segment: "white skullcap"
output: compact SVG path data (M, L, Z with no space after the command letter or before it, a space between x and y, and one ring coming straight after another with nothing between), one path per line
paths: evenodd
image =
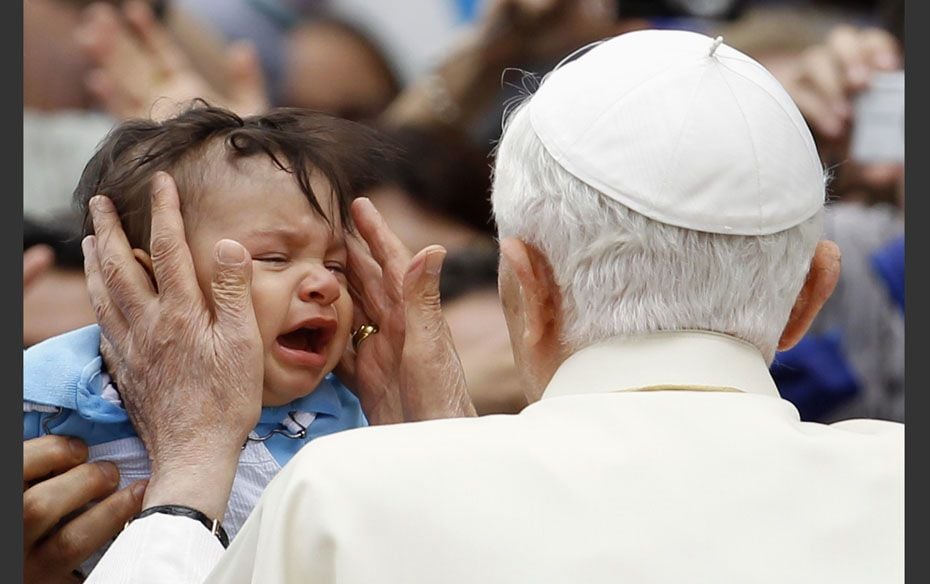
M528 104L531 125L549 153L572 175L618 202L654 220L688 229L725 234L757 235L770 234L796 226L813 216L824 204L825 190L823 171L811 133L793 101L776 79L754 59L705 35L685 31L653 30L628 33L608 40L549 74Z

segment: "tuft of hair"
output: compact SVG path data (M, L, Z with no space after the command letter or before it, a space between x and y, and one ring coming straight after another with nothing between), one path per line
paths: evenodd
M553 159L534 132L524 103L508 119L498 148L492 191L492 206L500 237L516 237L540 250L548 260L561 294L562 340L571 351L611 338L663 331L702 330L732 335L756 346L770 363L793 305L806 278L816 245L822 234L822 211L798 226L767 236L743 236L700 232L657 222L624 206L571 175Z
M85 167L74 193L74 201L83 217L83 235L94 233L87 205L95 195L106 195L113 201L132 247L149 250L152 182L155 173L166 170L177 182L183 210L203 188L203 173L197 170L208 163L208 155L219 145L228 162L255 156L266 156L279 168L291 174L317 214L328 220L318 197L328 197L331 193L314 193L309 177L316 170L325 176L331 186L342 224L352 230L349 203L358 193L383 180L380 169L386 166L384 161L398 156L396 147L375 130L360 124L321 113L297 108L279 108L260 115L241 117L231 111L196 100L190 108L175 117L161 121L136 119L124 122L110 132Z

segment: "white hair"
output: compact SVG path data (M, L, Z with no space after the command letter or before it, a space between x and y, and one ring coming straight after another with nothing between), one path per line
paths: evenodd
M497 152L492 195L493 209L500 237L516 237L537 248L548 260L561 293L562 341L571 351L613 337L660 331L693 330L715 331L737 337L757 346L770 363L790 312L807 275L814 251L822 232L822 211L796 227L767 236L747 236L707 233L659 223L627 208L571 175L553 159L532 129L526 107L520 107L509 117Z

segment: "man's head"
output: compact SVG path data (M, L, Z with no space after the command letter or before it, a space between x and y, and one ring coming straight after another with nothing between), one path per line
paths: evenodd
M399 93L399 84L393 69L381 49L362 31L347 23L334 19L318 18L312 21L302 22L287 32L287 53L282 100L289 105L323 111L354 120L374 119Z
M824 180L812 138L796 108L775 80L753 60L702 35L672 31L647 31L614 38L551 74L537 93L510 116L498 150L492 201L501 239L501 293L519 367L524 372L530 399L538 398L555 369L571 352L609 338L688 329L725 333L755 345L766 359L799 339L836 281L819 271L808 277L821 232Z
M348 226L348 203L370 168L368 161L383 145L374 133L361 125L303 110L282 110L243 119L223 109L200 107L163 122L131 121L120 126L107 137L87 166L74 196L86 214L88 200L98 194L108 195L115 204L137 258L151 271L152 263L148 253L152 179L158 170L170 173L178 184L187 237L199 283L209 299L214 244L221 239L234 239L246 247L253 259L252 298L265 349L265 405L280 405L307 394L336 366L345 348L352 322L352 302L346 289L344 229ZM93 226L85 223L86 234Z

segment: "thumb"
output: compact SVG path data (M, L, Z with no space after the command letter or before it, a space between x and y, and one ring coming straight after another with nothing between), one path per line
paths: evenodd
M265 81L258 55L253 45L247 41L239 41L230 46L227 53L227 59L229 74L229 89L234 109L241 115L249 115L261 113L269 108L269 99L266 93Z
M419 329L439 329L444 323L441 312L440 287L440 278L442 266L447 253L443 246L433 245L422 250L411 260L410 267L405 275L403 285L403 293L407 325L413 325Z
M216 265L211 286L216 320L219 327L227 327L238 328L245 321L254 320L254 313L251 296L252 263L250 255L242 245L232 240L222 239L215 244L215 253Z
M406 420L417 420L476 415L468 394L463 367L454 347L451 331L442 314L439 289L441 269L447 251L440 246L431 246L416 254L404 278L405 336L400 369L401 399Z

